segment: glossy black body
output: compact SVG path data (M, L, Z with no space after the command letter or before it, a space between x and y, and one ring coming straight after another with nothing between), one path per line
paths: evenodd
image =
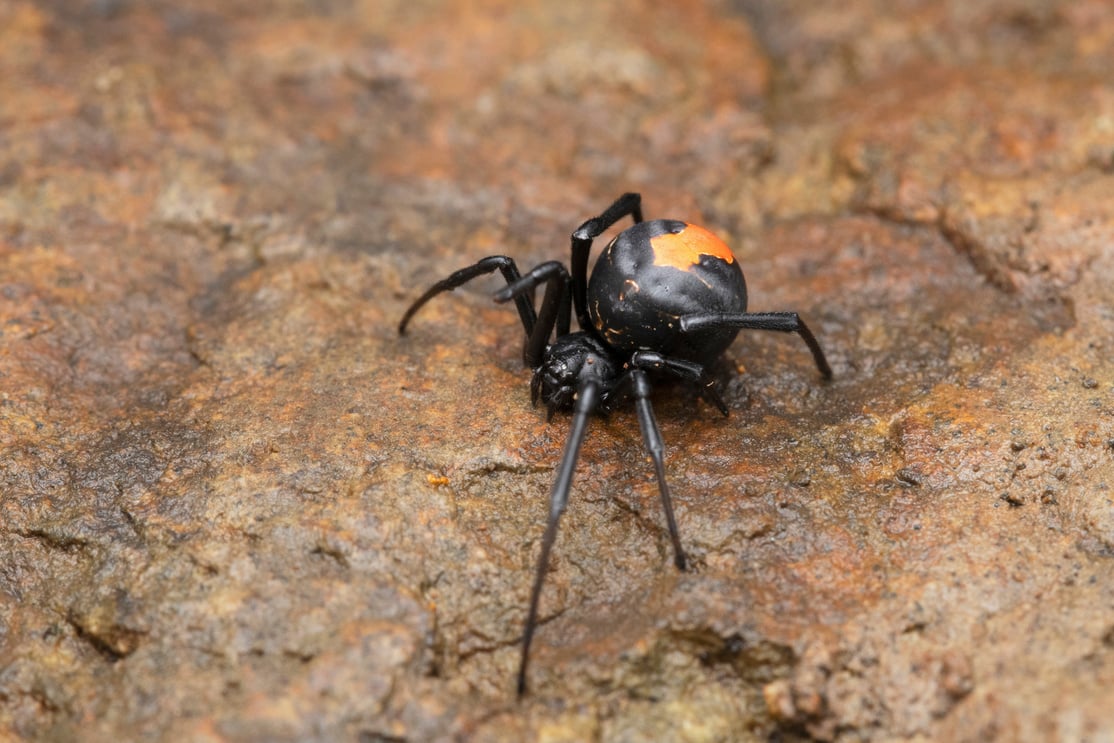
M691 333L682 332L679 321L681 316L708 313L742 313L746 311L747 299L745 279L737 261L729 262L716 255L700 255L695 263L682 267L656 263L652 240L663 235L681 234L690 225L676 220L651 220L636 224L616 236L600 254L588 282L588 310L594 328L608 345L624 355L640 350L653 350L669 356L708 365L721 355L738 335L739 328L717 328Z

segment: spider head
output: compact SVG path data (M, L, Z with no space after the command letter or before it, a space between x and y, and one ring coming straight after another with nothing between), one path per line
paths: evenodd
M545 402L551 415L555 410L571 408L580 384L587 379L594 379L605 390L610 387L617 376L619 369L608 350L597 340L586 333L578 332L557 338L544 352L541 365L535 369L531 385L532 399L536 405L539 398Z

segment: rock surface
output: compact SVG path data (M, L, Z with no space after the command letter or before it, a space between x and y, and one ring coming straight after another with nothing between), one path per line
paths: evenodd
M878 3L753 0L667 3L452 2L78 3L9 1L0 15L0 731L30 740L933 740L1074 741L1114 739L1114 7L1103 0ZM681 388L656 394L682 536L696 569L678 574L632 412L593 423L546 586L527 699L515 702L512 678L550 482L568 424L531 408L514 313L489 301L493 278L431 302L401 339L395 328L405 306L434 280L487 254L509 253L524 267L568 255L568 232L624 190L642 191L647 214L704 223L737 248L756 310L798 309L828 350L837 378L822 384L798 339L752 333L737 340L719 377L732 415L725 420Z

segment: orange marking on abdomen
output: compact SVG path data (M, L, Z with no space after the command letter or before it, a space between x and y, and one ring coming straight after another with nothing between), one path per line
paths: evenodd
M734 257L729 247L711 232L697 225L687 224L684 230L677 234L668 233L649 239L654 253L654 265L667 266L686 271L692 266L698 264L702 255L717 257L728 263L734 262Z

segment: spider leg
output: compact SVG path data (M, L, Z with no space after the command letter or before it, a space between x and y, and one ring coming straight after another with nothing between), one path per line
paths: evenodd
M487 257L472 265L461 269L433 285L406 310L398 326L399 335L404 335L408 324L421 307L438 294L453 290L477 277L499 270L509 285L522 277L512 258L501 255ZM524 294L515 297L516 306L525 331L528 337L534 330L537 320L533 304L533 296Z
M653 461L667 524L674 551L674 561L677 568L682 571L687 570L687 559L681 543L675 518L670 490L666 479L664 465L664 444L650 403L651 387L648 376L643 369L635 367L629 370L620 381L616 391L619 396L633 398L640 425L645 449Z
M796 312L768 312L764 313L717 313L684 315L679 319L682 333L714 328L732 328L766 330L797 333L809 348L818 369L824 378L830 380L832 376L832 371L820 346L815 337Z
M640 193L625 193L600 215L586 221L571 234L571 259L570 263L572 280L573 300L579 324L582 330L592 333L596 332L587 311L587 269L590 251L593 240L625 216L631 216L636 224L643 221Z
M569 288L570 278L567 269L558 261L549 261L538 266L494 294L495 301L501 303L514 299L519 302L523 297L532 296L536 288L544 283L546 288L533 330L529 331L524 350L524 361L531 369L540 366L543 353L555 325L559 335L568 333L570 305L569 300Z
M703 365L690 361L668 357L656 352L646 351L637 351L632 356L628 364L633 368L650 369L669 373L696 386L702 398L714 406L726 417L729 411L715 387L715 382L710 376Z
M598 403L600 390L597 382L589 380L581 384L576 400L571 429L557 471L550 497L550 510L535 574L524 632L517 686L517 693L520 698L525 694L527 687L527 670L530 647L536 627L539 601L552 547L556 538L559 521L567 505L575 467L587 429L588 420Z

